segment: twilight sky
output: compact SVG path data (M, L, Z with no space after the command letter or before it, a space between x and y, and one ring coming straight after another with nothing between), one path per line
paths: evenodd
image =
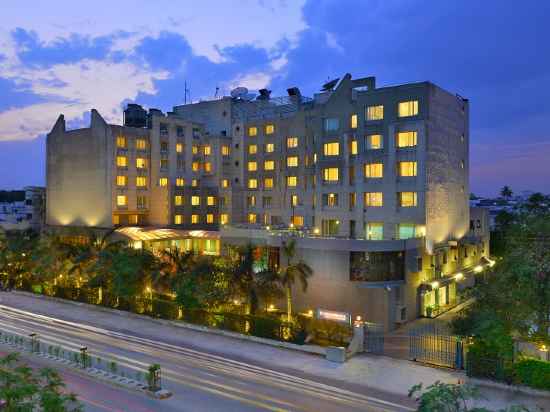
M471 190L477 194L493 195L506 183L516 190L550 191L550 2L543 0L417 0L259 0L255 1L97 0L85 6L74 0L26 1L3 0L0 9L0 188L16 188L26 185L44 185L45 134L51 129L59 113L64 113L71 128L88 125L89 109L95 107L110 122L121 123L123 104L133 101L165 110L183 102L184 82L188 83L193 100L213 97L216 86L226 93L239 84L255 90L267 86L281 96L289 86L299 86L305 95L311 95L329 78L340 77L348 71L355 77L376 75L378 86L428 80L471 100Z

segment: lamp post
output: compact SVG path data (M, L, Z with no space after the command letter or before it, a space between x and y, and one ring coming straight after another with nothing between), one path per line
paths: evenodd
M89 349L85 346L81 346L80 349L80 354L81 366L84 370L88 365L88 361L89 357L88 358L87 349Z
M37 352L39 352L39 346L38 335L35 333L30 333L29 336L30 338L31 348L30 348L32 353Z

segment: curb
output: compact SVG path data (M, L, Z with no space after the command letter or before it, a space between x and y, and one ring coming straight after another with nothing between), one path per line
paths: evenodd
M546 391L532 388L520 385L510 385L503 383L487 380L475 378L467 378L467 383L473 384L477 386L490 388L494 389L498 389L504 391L514 394L520 394L532 397L540 398L544 399L546 398L550 399L550 391Z
M164 399L169 398L173 394L168 390L150 391L146 385L133 379L114 374L91 367L82 368L80 364L74 362L66 359L61 359L49 354L28 352L19 346L3 342L0 342L0 344L14 349L24 357L31 358L35 356L44 360L57 363L69 368L74 372L84 376L90 377L117 387L120 387L144 393L153 398L160 399Z
M11 293L67 304L83 307L92 310L114 314L120 316L149 321L166 326L173 326L193 330L199 332L214 334L231 338L249 341L270 346L302 352L322 356L326 356L326 348L316 345L300 345L292 343L276 341L271 339L237 333L209 327L196 325L181 321L161 319L101 306L54 297L36 294L29 292L13 290Z

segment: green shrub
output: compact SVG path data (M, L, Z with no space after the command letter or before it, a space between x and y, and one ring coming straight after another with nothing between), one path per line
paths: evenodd
M513 367L514 375L517 383L539 389L550 390L550 362L533 359L527 359L517 362Z

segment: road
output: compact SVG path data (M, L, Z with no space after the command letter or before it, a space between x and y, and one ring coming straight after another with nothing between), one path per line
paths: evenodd
M37 333L41 341L53 345L61 345L77 350L82 345L88 346L90 355L105 359L117 355L119 365L144 369L154 362L162 365L163 386L175 394L167 400L153 400L139 393L113 387L100 382L93 382L88 378L67 370L62 371L69 384L69 389L79 393L87 411L221 411L377 411L414 411L410 402L390 394L381 395L377 391L374 397L366 391L359 392L249 363L179 345L172 344L161 338L145 337L124 331L124 324L118 330L106 329L0 305L0 329L22 334Z

